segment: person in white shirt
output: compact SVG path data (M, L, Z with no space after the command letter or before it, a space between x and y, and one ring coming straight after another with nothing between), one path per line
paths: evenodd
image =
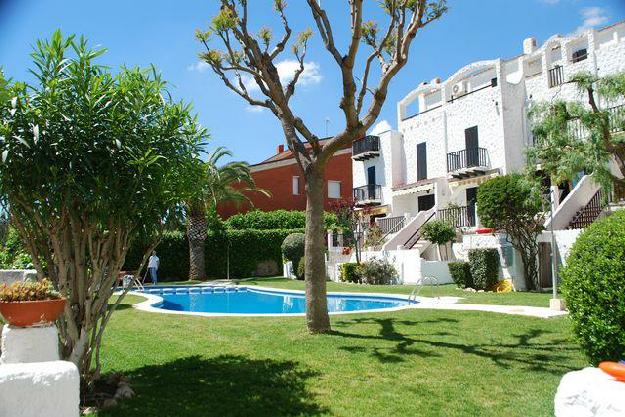
M156 254L156 251L153 251L152 254L149 259L148 264L148 270L150 274L150 276L152 280L152 284L155 285L157 284L157 272L159 267L160 261L160 260Z

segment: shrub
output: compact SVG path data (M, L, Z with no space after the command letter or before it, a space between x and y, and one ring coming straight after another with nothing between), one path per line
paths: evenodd
M300 259L304 256L305 239L305 235L302 233L294 233L287 235L281 246L282 253L285 259L293 263L293 267L296 268Z
M340 265L340 277L341 281L345 282L360 283L360 278L358 264L356 263L344 263Z
M437 245L440 259L447 259L448 257L446 245L456 239L456 229L446 221L441 219L437 219L428 222L423 226L422 233L423 238ZM441 251L441 246L445 246L445 256L442 256Z
M377 285L392 284L396 281L398 274L394 266L386 260L373 258L372 260L361 263L357 268L357 272L360 277L362 282L368 284Z
M499 276L499 255L497 249L491 248L486 249L475 249L469 251L469 260L470 274L472 278L475 289L482 290L490 290L493 286L497 284Z
M0 288L0 302L12 302L35 301L53 300L60 299L61 297L60 293L54 289L52 284L49 280L45 279L44 280L32 282L16 282L10 285L3 284Z
M572 320L574 332L584 352L593 364L606 360L616 361L625 357L625 211L620 211L589 226L578 238L572 248L565 267L561 270L562 282L561 289Z
M527 288L531 290L538 287L538 236L543 230L544 218L540 193L540 183L523 177L518 174L510 174L489 179L478 188L477 203L477 211L481 222L485 227L494 228L508 234L512 244L520 253L522 260L525 279Z
M296 276L298 280L304 280L305 276L305 257L301 257L301 258L298 263Z
M474 284L471 274L470 266L468 262L450 262L448 265L451 277L456 285L461 288L473 288Z
M232 216L225 221L226 227L233 229L254 229L258 230L281 229L293 229L305 227L305 211L291 211L282 209L268 212L257 210L250 211L246 213L240 213ZM335 214L327 212L324 215L325 226L329 229L334 227L337 223L337 218Z

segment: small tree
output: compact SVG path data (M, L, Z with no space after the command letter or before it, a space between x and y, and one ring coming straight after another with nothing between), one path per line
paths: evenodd
M423 238L437 245L439 260L449 260L448 248L448 244L456 239L456 231L454 227L446 221L441 219L437 219L426 223L423 227L422 234ZM441 250L441 246L445 248L445 254L443 257Z
M593 174L596 181L608 189L615 182L624 182L612 174L610 165L614 163L620 172L621 176L625 177L625 107L619 106L625 98L625 73L602 77L597 77L588 73L581 73L572 77L569 82L575 84L589 105L585 107L582 102L567 102L560 100L550 103L540 103L534 106L530 112L530 116L535 143L528 151L529 167L533 170L539 162L544 171L549 174L552 185L570 181L575 174L581 171Z
M62 357L77 364L84 381L88 383L98 376L100 369L100 348L103 335L112 314L122 297L110 308L108 304L130 245L138 236L151 244L143 257L141 265L158 242L166 220L174 215L196 179L192 177L202 139L201 132L187 106L164 99L165 84L154 70L123 69L115 76L94 61L104 53L104 49L89 49L84 39L64 38L58 30L49 41L39 41L33 54L35 83L28 86L22 83L5 86L0 96L11 99L0 101L0 191L8 201L13 223L32 258L39 280L48 277L68 301L59 323Z
M538 235L543 231L545 218L541 210L541 197L539 184L533 182L518 174L512 174L489 179L478 188L477 207L479 217L484 226L493 228L505 232L514 248L518 250L521 256L527 288L531 290L538 288L538 269L537 265L538 247Z
M256 32L251 27L248 0L220 0L220 11L213 19L208 31L196 31L196 37L207 50L199 56L228 87L251 105L267 109L280 121L287 143L304 175L306 184L307 206L306 239L306 320L310 332L321 333L331 331L327 306L324 252L323 201L324 175L327 163L336 152L365 135L378 117L386 99L390 82L407 63L411 45L419 30L440 18L447 10L445 0L386 0L380 3L387 17L384 29L374 21L366 21L363 0L350 0L348 4L349 21L351 28L344 52L337 41L330 18L318 0L306 0L307 8L325 47L340 72L342 96L338 105L344 114L345 126L343 130L322 144L319 138L296 111L291 102L298 82L305 69L305 60L313 32L309 29L303 30L292 43L292 51L297 62L297 68L285 78L279 73L277 64L292 37L292 30L286 11L286 1L274 0L273 5L284 32L275 42L271 28L262 27ZM365 59L358 62L361 43L370 49ZM250 91L250 82L258 88L263 98L255 97ZM355 76L356 69L362 70L362 75Z

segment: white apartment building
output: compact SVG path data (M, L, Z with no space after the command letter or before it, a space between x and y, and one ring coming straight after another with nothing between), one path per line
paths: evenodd
M535 103L560 99L586 101L573 83L566 83L572 75L584 71L601 76L625 71L625 21L597 30L590 30L579 35L553 36L538 47L535 38L525 39L521 55L512 58L480 61L467 65L445 80L436 79L422 83L397 104L397 131L377 132L353 144L353 172L354 198L361 207L367 207L387 236L384 250L420 249L422 257L427 258L427 242L420 242L415 233L429 218L440 217L449 219L466 232L480 227L475 208L477 186L493 176L522 171L526 165L526 151L532 140L527 117L528 109ZM554 226L564 230L597 192L597 185L584 177L561 201L554 214Z

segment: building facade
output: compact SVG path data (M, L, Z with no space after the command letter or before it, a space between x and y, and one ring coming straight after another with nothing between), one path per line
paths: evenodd
M251 172L257 188L270 192L269 196L256 192L244 191L252 203L242 203L238 205L233 203L220 204L218 208L218 214L225 219L235 214L257 209L264 211L271 211L279 209L294 210L306 210L306 197L304 176L291 151L287 149L282 145L278 145L275 155L257 164L251 166ZM332 202L350 199L352 194L352 173L351 146L337 152L328 162L325 175L324 193L325 197L324 203L326 210L330 209Z
M533 142L527 114L534 104L559 100L586 102L586 98L569 79L577 73L586 72L599 76L625 72L625 21L601 29L568 36L555 35L538 47L535 38L525 39L521 55L512 58L480 61L467 65L445 80L437 79L422 83L397 103L397 130L378 132L353 144L353 171L354 197L360 207L368 207L386 236L383 250L419 249L422 257L435 256L427 242L419 241L418 229L431 218L446 218L466 234L474 233L481 226L476 211L477 187L491 177L525 170L527 163L526 152ZM577 214L590 203L599 187L585 176L575 183L572 190L554 190L553 222L557 229L567 229ZM599 103L604 108L609 108L625 117L625 103Z

